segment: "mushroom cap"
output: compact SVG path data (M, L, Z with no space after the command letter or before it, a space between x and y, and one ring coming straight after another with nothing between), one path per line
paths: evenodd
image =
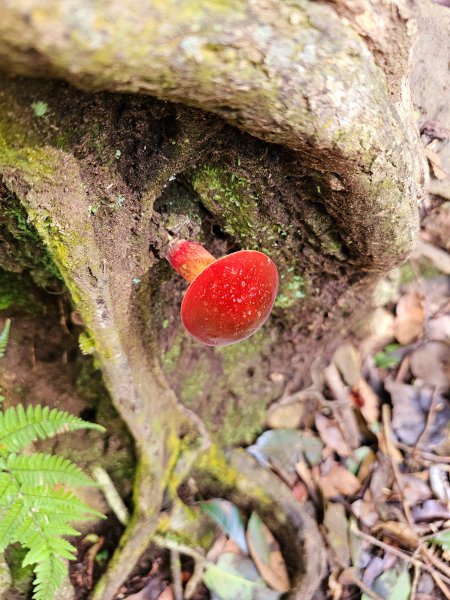
M221 346L231 344L247 338L263 325L270 313L278 291L278 271L272 260L264 254L257 251L244 250L223 257L215 261L197 276L188 289L181 305L181 319L184 326L191 335L204 344L214 346Z

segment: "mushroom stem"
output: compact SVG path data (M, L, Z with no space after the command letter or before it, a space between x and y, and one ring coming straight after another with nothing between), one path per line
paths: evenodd
M184 278L191 283L206 267L217 261L212 255L198 243L185 240L176 240L170 244L167 258L172 267Z

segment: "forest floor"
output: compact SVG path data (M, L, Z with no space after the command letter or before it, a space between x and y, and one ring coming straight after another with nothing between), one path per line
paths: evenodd
M328 553L328 574L316 599L349 600L364 599L427 600L450 597L450 435L450 252L450 202L435 207L431 200L416 251L407 263L387 275L379 285L374 298L374 311L355 329L354 336L339 348L328 366L312 369L312 386L281 399L269 408L265 432L247 449L260 463L278 474L297 500L317 519ZM112 407L91 359L80 355L76 345L81 326L63 295L53 294L49 300L33 296L34 313L24 310L15 315L10 344L1 366L0 385L9 405L29 401L55 406L107 425L107 437L94 431L76 432L53 441L50 449L81 464L88 471L97 464L107 470L121 496L130 502L133 460L131 440ZM151 547L116 597L136 600L211 599L237 600L236 591L225 591L229 571L242 598L276 599L289 587L289 574L277 543L256 514L242 515L225 498L199 503L199 510L210 516L216 537L206 558L220 568L205 578L212 595L202 582L186 594L186 586L193 577L195 555L182 546L176 553ZM106 522L89 524L77 542L78 558L69 567L76 600L86 599L112 552L123 529L100 490L95 487L83 498L110 517ZM30 576L14 560L14 588L7 593L8 600L26 599L30 591ZM258 596L248 595L253 586L258 586Z

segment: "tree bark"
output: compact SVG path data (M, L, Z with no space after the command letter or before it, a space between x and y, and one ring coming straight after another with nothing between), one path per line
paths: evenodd
M307 383L313 360L330 352L344 331L364 309L364 301L377 278L409 255L416 231L421 169L406 77L410 39L407 33L415 19L406 2L352 1L335 3L214 0L205 4L175 0L145 4L133 0L84 2L74 1L1 0L0 53L3 67L13 76L1 75L0 116L0 173L5 189L1 205L20 202L57 266L87 327L83 348L97 354L113 402L135 438L139 460L135 489L135 515L111 566L94 597L110 600L161 522L162 500L179 509L178 486L195 469L212 474L218 465L228 473L238 504L249 506L245 479L260 479L256 468L225 460L217 449L250 442L263 426L267 404ZM219 350L200 347L183 333L177 313L185 285L174 277L163 259L168 240L175 235L199 239L218 255L244 246L266 250L280 267L280 293L273 318L261 332L241 345ZM296 576L294 597L310 599L323 571L323 553L303 557ZM305 543L320 539L307 514L288 509L299 531L296 540L285 539L295 565ZM263 482L258 489L283 537L287 528ZM64 79L72 85L47 79Z

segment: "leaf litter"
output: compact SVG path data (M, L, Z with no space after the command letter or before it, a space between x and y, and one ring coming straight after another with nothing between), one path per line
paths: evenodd
M450 294L448 228L445 233L432 220L433 228L424 234L410 262L388 275L377 291L374 312L356 328L353 337L337 349L329 365L312 374L313 385L282 398L267 410L267 429L247 450L260 465L278 474L281 485L288 485L296 501L305 505L317 521L328 548L329 575L317 595L317 600L450 600L450 401ZM288 561L273 534L257 511L246 513L225 498L197 501L197 507L217 528L216 540L201 562L200 579L207 586L211 600L278 600L289 588ZM170 583L159 600L174 597ZM443 263L441 275L435 269Z

